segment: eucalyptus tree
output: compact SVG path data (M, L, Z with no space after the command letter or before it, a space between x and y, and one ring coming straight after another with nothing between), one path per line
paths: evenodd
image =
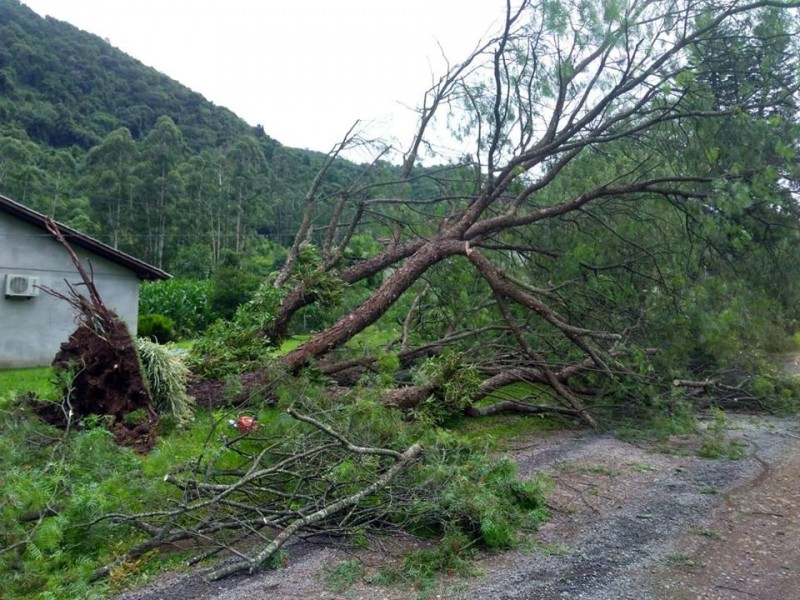
M139 195L147 236L145 257L159 267L163 266L166 237L169 231L178 232L179 203L182 193L182 182L178 168L185 152L182 134L172 119L167 116L161 116L141 144L142 161L138 166L137 172L140 183Z
M31 141L13 136L0 136L0 188L5 194L17 198L22 202L31 202L36 200L44 181L45 175L42 169L38 166L40 154L39 148Z
M136 193L138 182L135 171L138 160L138 148L128 129L120 128L108 134L101 142L87 153L82 171L82 185L88 195L94 222L101 223L101 229L108 242L116 249L124 242L130 245L130 235L139 216L139 207L136 201Z
M69 217L74 205L72 196L78 173L78 163L75 157L68 149L55 149L45 154L42 161L42 168L48 175L45 185L44 201L39 209L54 219L60 219Z
M207 266L206 277L219 261L224 245L224 239L221 222L222 212L217 206L221 201L223 194L223 172L222 168L223 158L221 152L214 150L207 150L199 154L193 156L179 166L184 184L184 192L187 199L194 208L192 212L192 223L184 224L184 230L190 234L194 244L208 248L208 254L211 264Z
M267 208L267 200L270 187L269 168L261 146L253 136L244 136L234 141L226 152L221 175L224 187L224 195L220 198L224 203L217 207L220 222L224 224L221 230L228 240L224 245L238 252L243 251L248 234L252 234L264 215Z

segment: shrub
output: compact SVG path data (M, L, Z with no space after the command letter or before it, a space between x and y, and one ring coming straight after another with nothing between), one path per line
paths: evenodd
M175 325L173 320L166 316L159 314L140 315L138 322L138 336L141 338L151 339L161 343L165 343L175 339Z
M252 298L262 279L256 275L241 269L237 266L230 266L224 265L217 268L213 275L209 296L210 310L217 318L228 319L233 317L238 307Z
M719 459L724 458L736 460L746 457L747 442L743 440L729 440L727 434L729 428L729 424L725 412L716 407L712 407L711 411L711 415L713 419L709 424L707 430L703 436L701 445L697 452L699 457L711 459Z

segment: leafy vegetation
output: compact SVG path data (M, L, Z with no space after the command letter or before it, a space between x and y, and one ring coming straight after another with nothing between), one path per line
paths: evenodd
M185 356L170 346L166 346L141 338L137 340L137 349L155 406L161 415L170 416L181 426L193 418L194 408L194 401L187 393L186 389L190 373L187 365Z
M90 587L90 576L96 564L109 560L123 543L137 536L133 530L101 519L107 514L120 510L136 510L146 505L154 506L163 501L168 493L158 480L141 477L140 460L131 450L119 447L99 420L87 421L82 428L69 434L43 424L11 395L4 395L0 401L2 420L0 427L0 447L4 454L0 475L4 482L5 493L0 505L1 535L0 580L5 598L56 598L101 597L107 589L107 583Z
M119 587L142 579L156 556L167 565L172 564L169 554L154 553L116 565L110 572L110 579L89 585L93 573L142 537L134 519L119 517L180 504L180 492L165 482L165 476L193 466L203 454L229 470L238 459L228 448L230 411L200 412L184 429L170 429L149 456L138 456L130 450L116 445L99 417L87 419L67 432L40 423L20 401L6 395L1 406L0 446L8 455L0 473L8 489L0 511L2 526L0 577L6 598L94 597L106 593L110 584ZM513 463L489 458L484 444L444 431L424 431L420 424L402 422L397 413L363 401L332 414L338 427L349 427L358 443L378 442L392 447L423 435L427 458L393 485L395 500L386 506L388 523L428 536L444 532L446 544L429 555L410 555L404 570L424 569L429 579L437 568L451 569L457 560L465 565L474 547L501 548L515 545L519 533L547 516L542 497L547 481L518 482ZM259 409L256 414L261 426L258 438L242 441L240 450L253 451L262 443L295 446L305 438L281 409ZM327 466L342 490L358 489L365 475L362 469L379 466L346 464ZM383 507L386 500L379 493L366 506Z
M256 368L271 359L274 346L259 333L271 324L282 297L281 292L268 284L263 284L255 294L254 298L239 307L232 321L218 320L209 327L204 336L192 346L192 355L196 369L208 378L220 378Z
M740 459L745 457L748 446L747 441L740 439L729 439L727 432L729 428L727 417L724 411L714 407L711 412L712 420L709 424L703 437L701 445L698 451L698 455L704 458L717 459L721 458L734 459Z
M148 314L144 315L139 315L138 322L137 332L139 336L146 339L150 339L158 343L163 344L174 340L176 335L175 332L175 324L173 320L163 315L157 314Z
M215 320L209 299L212 285L210 280L176 279L155 282L143 282L140 287L139 311L142 318L152 315L162 315L171 319L178 334L184 337L194 337L206 329L211 322ZM147 337L140 324L139 329L139 335Z
M363 564L358 560L354 559L352 560L344 561L328 569L325 574L324 579L327 587L333 592L340 593L347 591L354 583L361 580L365 574L366 570Z

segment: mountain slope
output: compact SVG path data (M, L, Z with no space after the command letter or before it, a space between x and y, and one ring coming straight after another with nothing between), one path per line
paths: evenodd
M246 123L227 109L216 106L200 95L131 57L94 35L52 18L43 18L16 0L0 0L0 111L0 133L14 128L24 131L31 140L57 148L76 145L86 150L95 145L107 134L120 127L127 127L135 139L143 137L155 124L159 116L167 115L178 125L189 148L194 151L222 144L226 140L252 131Z
M53 18L43 18L17 0L0 0L0 192L119 248L180 274L187 254L206 272L220 261L227 249L238 253L257 246L266 238L280 246L291 242L303 211L303 197L326 156L318 152L288 148L268 136L260 126L252 127L235 114L115 48L101 38ZM361 169L352 163L340 159L331 167L329 179L339 184L351 180ZM330 190L331 181L325 181L321 191Z

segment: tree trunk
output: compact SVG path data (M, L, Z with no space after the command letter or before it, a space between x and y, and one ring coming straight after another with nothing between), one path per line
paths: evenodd
M284 356L281 364L290 372L295 372L307 364L311 359L322 355L347 341L380 318L404 292L410 288L429 268L445 258L465 252L465 243L454 240L433 239L422 247L388 279L379 288L368 300L333 325Z
M390 248L376 256L359 262L341 271L339 277L347 284L355 283L380 272L389 266L412 255L425 244L424 240L419 240ZM301 284L291 290L284 299L278 314L270 327L263 330L262 335L276 342L286 337L290 320L295 313L302 308L313 303L316 299L316 295L307 291Z

